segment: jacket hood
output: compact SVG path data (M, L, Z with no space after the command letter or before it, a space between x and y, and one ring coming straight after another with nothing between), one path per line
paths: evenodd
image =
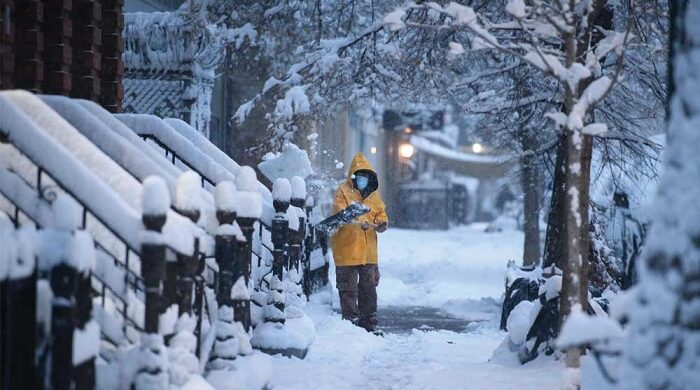
M362 153L357 153L353 158L348 171L348 181L354 188L355 186L353 175L359 171L365 171L371 173L370 178L370 182L366 191L366 196L378 189L378 181L377 174L371 164L367 159Z
M349 168L348 175L348 179L352 180L352 175L356 172L361 170L365 170L370 171L376 175L376 172L369 161L367 159L362 153L357 153L353 158Z

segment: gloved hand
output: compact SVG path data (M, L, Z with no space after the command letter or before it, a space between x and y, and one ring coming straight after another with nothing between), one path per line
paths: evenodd
M386 222L382 222L378 224L377 229L376 227L377 232L382 233L388 229L388 223Z

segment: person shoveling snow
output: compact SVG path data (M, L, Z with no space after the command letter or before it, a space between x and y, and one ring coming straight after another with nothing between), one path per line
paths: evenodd
M334 214L344 210L354 203L367 206L369 211L358 217L352 222L339 227L332 237L331 242L336 270L336 283L340 298L342 317L365 329L369 332L375 332L377 325L377 297L376 288L379 282L377 246L377 234L386 231L388 224L388 217L385 211L385 206L377 191L378 187L377 175L366 157L359 152L354 157L350 166L347 179L336 189L334 203Z

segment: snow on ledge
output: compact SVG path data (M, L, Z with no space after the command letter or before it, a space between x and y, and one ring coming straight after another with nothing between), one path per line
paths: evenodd
M511 160L510 158L502 156L487 155L466 153L450 149L420 136L413 135L410 140L411 144L417 149L429 154L438 156L447 159L460 162L464 162L488 165L499 165L507 162Z

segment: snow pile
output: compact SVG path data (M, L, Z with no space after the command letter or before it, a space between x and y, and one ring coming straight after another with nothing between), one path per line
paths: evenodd
M194 353L197 345L197 340L193 333L196 325L196 319L191 317L185 313L178 320L175 327L176 334L170 339L168 349L170 386L185 387L194 377L199 376L199 361L197 357Z
M301 226L301 222L300 219L304 219L306 216L305 212L301 208L294 206L289 206L286 213L286 217L289 223L289 228L298 232Z
M199 211L202 203L201 198L201 192L202 192L199 175L193 171L187 171L178 177L176 195L174 205L176 209L184 211Z
M217 370L209 371L206 375L206 379L212 387L218 390L257 390L270 388L269 383L272 377L273 369L271 360L269 356L255 350L251 355L236 360L234 368L229 370Z
M250 166L244 166L240 168L236 177L236 182L239 189L238 198L238 216L245 218L251 218L260 219L263 213L263 204L261 194L256 189L258 184L255 172Z
M256 174L253 168L249 166L242 166L237 173L236 180L236 184L238 188L242 191L256 191L258 184Z
M617 322L604 315L588 315L581 311L579 306L578 310L573 310L566 320L556 341L557 346L561 349L565 349L569 347L587 346L621 340L623 336L623 329Z
M170 194L164 180L157 176L148 176L143 182L143 188L141 204L144 214L153 216L160 215L165 215L170 208Z
M558 275L555 275L548 278L547 279L544 285L540 286L539 293L540 295L545 294L546 300L550 300L559 296L562 286L562 276Z
M87 275L95 268L96 260L96 252L93 239L89 232L81 230L74 231L72 240L68 248L68 256L71 261L79 272Z
M222 181L217 184L215 188L215 196L216 206L217 210L231 212L236 212L236 199L237 195L236 186L230 181Z
M539 307L535 308L535 305L540 305L539 302L522 301L513 309L508 317L507 323L508 335L511 342L515 345L521 345L525 343L527 335L536 317Z
M290 179L291 187L291 199L306 199L307 192L306 188L306 184L303 178L299 176L294 176Z
M278 178L274 180L272 195L274 200L285 202L289 202L291 198L292 192L291 185L288 179L284 178Z
M313 342L315 338L315 327L313 322L307 315L301 315L300 317L287 319L284 324L273 322L265 322L257 326L254 330L251 342L256 348L281 351L289 349L304 350L308 348Z
M168 384L168 357L167 350L163 342L163 336L159 334L144 334L141 335L141 343L137 360L138 368L135 376L133 380L133 385L135 390L165 389ZM122 388L129 388L129 385ZM128 364L125 367L132 365Z
M207 364L207 371L233 369L237 355L248 355L252 353L252 348L247 334L240 323L234 321L233 310L230 306L220 306L218 312L216 327L216 339Z
M270 181L274 181L279 178L285 178L289 179L295 176L299 176L305 178L314 173L308 155L306 151L291 143L288 143L283 147L282 152L277 154L269 153L263 157L263 161L257 166L260 170Z
M504 268L508 260L521 257L523 234L519 231L507 231L486 234L483 223L457 227L446 231L421 231L398 229L390 229L378 238L379 265L381 278L378 288L379 305L417 305L441 307L447 303L457 311L461 311L459 306L467 300L485 297L501 299L504 289ZM474 309L467 312L474 314Z

